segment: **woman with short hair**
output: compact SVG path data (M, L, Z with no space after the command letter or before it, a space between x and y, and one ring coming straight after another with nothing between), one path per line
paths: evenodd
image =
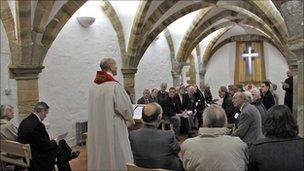
M1 105L0 126L1 124L1 138L14 141L17 141L17 128L11 123L11 119L13 119L14 115L14 110L12 106L7 104L3 104L5 105Z

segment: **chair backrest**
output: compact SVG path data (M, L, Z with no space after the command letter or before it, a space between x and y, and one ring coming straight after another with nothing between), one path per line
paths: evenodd
M30 159L32 158L30 146L29 144L22 144L14 141L6 140L1 140L1 152L0 159L5 162L23 167L28 168L30 164Z
M144 168L136 166L137 165L127 163L126 165L127 167L127 171L168 171L170 170L163 169L159 169L155 168L155 169L148 168Z

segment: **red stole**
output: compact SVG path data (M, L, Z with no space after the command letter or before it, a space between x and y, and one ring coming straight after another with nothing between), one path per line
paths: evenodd
M109 74L105 71L101 70L102 71L97 71L96 76L94 82L94 83L99 84L101 84L105 82L112 81L119 82L117 81Z

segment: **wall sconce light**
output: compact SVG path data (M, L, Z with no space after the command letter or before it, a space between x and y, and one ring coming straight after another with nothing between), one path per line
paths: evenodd
M86 28L93 24L95 20L95 18L93 17L84 16L82 17L77 17L77 20L80 25Z

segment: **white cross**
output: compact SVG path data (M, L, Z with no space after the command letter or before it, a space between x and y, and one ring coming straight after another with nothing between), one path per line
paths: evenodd
M251 74L252 76L252 61L254 57L258 57L258 53L251 53L251 49L252 51L251 47L248 47L248 51L247 55L246 53L244 53L240 56L243 58L245 58L247 66L247 70L250 76Z

